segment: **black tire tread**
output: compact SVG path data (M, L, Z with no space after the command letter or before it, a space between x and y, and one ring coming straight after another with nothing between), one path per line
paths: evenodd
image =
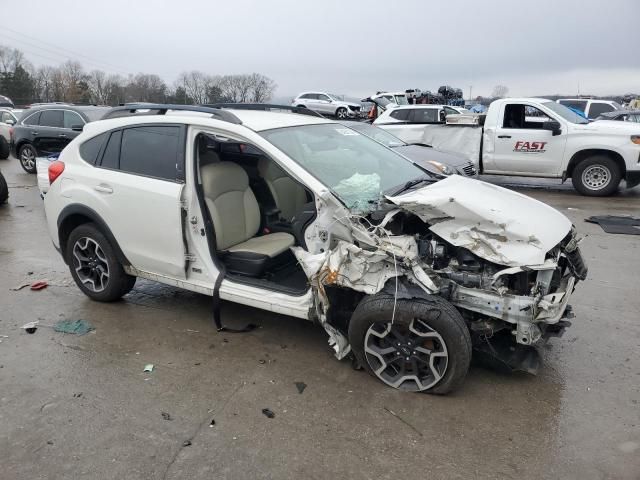
M464 320L456 308L444 299L438 296L431 296L422 298L406 299L397 299L396 311L402 308L413 310L417 315L422 305L436 306L452 321L448 323L452 335L460 343L461 347L457 353L457 358L450 354L448 367L444 379L433 387L425 392L433 394L446 394L460 387L464 381L471 361L472 351L472 344L469 331ZM367 370L371 375L372 372L362 352L360 352L354 337L360 336L364 339L364 334L370 323L368 319L371 313L388 311L393 308L394 296L386 293L379 293L363 298L354 311L349 326L349 339L357 359Z
M25 144L21 145L17 152L18 156L18 160L23 169L28 173L32 174L36 173L36 167L34 163L34 168L31 170L26 168L23 163L21 159L21 156L23 149L28 148L33 148L37 156L37 151L34 146L29 143L23 143Z
M108 240L102 233L96 224L92 223L84 223L75 228L69 236L66 245L64 246L65 256L71 272L72 277L80 289L89 297L94 300L102 302L114 302L131 291L134 286L136 281L136 277L127 274L117 259L114 249ZM75 274L72 256L72 249L77 239L84 236L94 238L102 249L109 263L110 276L107 288L102 292L96 293L86 289L82 283Z
M0 159L4 160L8 158L10 154L10 149L9 142L2 136L0 136Z
M7 200L9 195L8 186L6 180L0 171L0 205L4 204Z
M588 196L594 196L598 197L609 196L613 194L618 190L620 182L622 178L622 173L619 167L613 159L605 155L593 155L582 160L573 168L571 181L574 187L581 195ZM581 178L583 172L588 166L594 164L602 164L607 166L612 173L612 181L607 187L599 191L592 191L583 186Z

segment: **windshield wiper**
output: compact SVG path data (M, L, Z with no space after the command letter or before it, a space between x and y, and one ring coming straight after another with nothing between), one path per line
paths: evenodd
M383 193L387 194L385 195L393 196L397 195L419 185L423 183L432 183L436 181L436 179L429 175L423 175L425 176L418 177L407 182L401 186L390 189Z

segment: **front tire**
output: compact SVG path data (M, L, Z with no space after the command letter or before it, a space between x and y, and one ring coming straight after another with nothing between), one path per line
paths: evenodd
M440 297L430 296L426 298L397 299L394 322L391 323L394 305L394 295L379 293L364 298L353 312L348 332L350 344L358 362L372 375L388 385L401 390L443 394L449 393L461 385L467 373L471 359L472 347L469 331L460 313L448 302Z
M337 119L343 120L348 118L348 112L346 108L342 107L341 107L336 110L336 114L335 115Z
M28 143L23 145L19 148L18 155L19 160L22 167L26 172L32 174L36 173L36 160L37 152L34 146Z
M67 241L65 257L70 269L73 279L86 296L94 300L102 302L112 302L119 299L130 291L134 286L136 278L125 273L123 268L117 258L113 247L94 223L87 223L76 227L71 233Z
M622 176L620 169L614 160L607 156L601 155L596 155L582 160L574 169L572 173L572 183L575 189L581 194L587 196L609 196L616 192L619 186Z

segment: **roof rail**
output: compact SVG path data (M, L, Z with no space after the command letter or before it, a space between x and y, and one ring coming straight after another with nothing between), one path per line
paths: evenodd
M251 110L266 111L280 111L284 110L289 112L318 117L325 118L324 116L319 113L304 107L300 107L285 105L254 103L216 103L214 104L203 104L204 107L223 109Z
M225 111L220 108L213 108L209 106L186 105L164 104L144 104L131 104L123 106L114 107L101 118L104 119L117 118L131 116L156 115L164 115L169 111L183 111L207 113L213 118L235 124L242 124L241 120L231 112Z

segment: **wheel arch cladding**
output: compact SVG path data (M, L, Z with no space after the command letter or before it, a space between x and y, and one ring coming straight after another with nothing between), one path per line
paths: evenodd
M620 169L621 177L626 178L626 165L623 157L618 153L614 151L605 149L587 149L576 152L572 157L569 163L566 174L567 178L571 177L575 168L582 160L595 156L606 156L612 159Z
M123 265L130 266L131 264L124 254L110 229L98 213L86 206L78 204L72 204L65 207L61 212L58 218L57 223L60 249L66 263L65 253L67 246L66 244L71 233L76 227L86 223L94 223L111 244L116 254L118 261Z

